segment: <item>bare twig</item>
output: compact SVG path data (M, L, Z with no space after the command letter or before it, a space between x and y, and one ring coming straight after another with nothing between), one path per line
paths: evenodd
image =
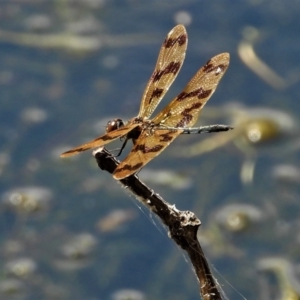
M179 246L187 252L193 266L198 279L201 297L205 300L217 300L222 299L215 280L212 274L202 249L197 238L197 232L201 222L192 211L180 211L176 209L175 205L171 205L160 196L138 179L137 175L132 175L119 181L127 189L141 202L160 218L165 225L169 227L169 235ZM99 148L93 152L99 167L103 170L113 173L119 162L104 148Z

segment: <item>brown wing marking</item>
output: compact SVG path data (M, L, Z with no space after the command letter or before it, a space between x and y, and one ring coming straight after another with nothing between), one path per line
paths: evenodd
M218 84L228 67L230 57L228 53L222 53L212 58L200 69L190 81L182 92L167 105L153 120L154 124L161 126L163 125L171 127L192 127L196 122L199 116L201 110L214 92Z
M178 131L170 130L155 130L151 136L147 131L142 132L140 136L137 140L134 147L128 155L118 166L113 174L114 178L119 180L129 176L139 170L143 167L150 161L164 150L176 137L182 133L182 130L176 130Z
M129 124L118 129L110 132L99 137L91 141L71 149L61 154L61 157L65 157L74 155L92 148L99 147L109 143L118 138L124 136L136 127L140 125L138 124Z
M184 25L176 25L168 34L161 47L156 65L153 73L149 80L142 97L140 109L138 117L149 118L157 106L160 101L164 96L175 79L183 63L187 46L187 34Z

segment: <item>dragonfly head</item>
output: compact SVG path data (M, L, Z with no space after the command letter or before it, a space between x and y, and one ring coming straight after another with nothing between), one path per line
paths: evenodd
M106 133L108 133L115 130L120 128L124 126L124 124L122 120L120 119L113 119L115 120L108 121L107 125L106 126Z

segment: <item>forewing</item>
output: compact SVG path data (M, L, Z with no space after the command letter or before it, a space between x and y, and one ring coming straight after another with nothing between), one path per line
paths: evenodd
M192 127L196 122L199 116L201 110L214 92L218 84L228 67L230 57L228 53L222 53L212 58L200 69L190 81L183 91L166 106L153 120L154 124L159 126L178 127Z
M124 136L128 133L133 129L139 125L140 124L130 124L105 134L91 141L71 149L61 154L61 157L65 157L74 155L87 150L92 149L90 148L100 147L111 142L116 139L120 137Z
M134 147L126 158L120 163L116 169L113 174L114 178L119 180L129 176L139 170L143 167L151 160L165 149L176 137L182 133L182 130L155 130L151 136L147 131L142 132L140 136L137 140Z
M184 25L177 25L168 34L161 47L157 62L153 73L149 80L143 95L142 97L140 109L138 117L149 118L175 79L183 63L187 46L187 34Z

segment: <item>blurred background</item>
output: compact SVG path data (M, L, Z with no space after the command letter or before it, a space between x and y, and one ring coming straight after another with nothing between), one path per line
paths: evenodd
M102 134L109 119L120 118L126 120L137 115L143 90L154 68L160 47L166 35L178 23L186 25L189 38L186 60L177 79L154 115L182 90L192 76L209 59L218 53L229 52L231 56L230 65L217 90L201 114L198 125L224 123L236 127L232 132L180 136L168 149L146 166L139 174L140 178L170 203L182 210L192 210L201 220L199 239L224 295L230 299L295 299L299 297L300 217L299 99L300 59L299 20L300 2L292 0L287 3L278 0L216 1L177 0L169 1L60 0L52 1L13 1L0 2L0 198L1 202L0 229L0 289L1 299L173 299L199 299L198 285L187 257L167 236L167 231L153 215L130 195L109 174L99 170L90 150L71 159L60 159L60 153ZM113 149L120 147L121 142L117 141L107 147ZM122 158L132 147L128 144Z

